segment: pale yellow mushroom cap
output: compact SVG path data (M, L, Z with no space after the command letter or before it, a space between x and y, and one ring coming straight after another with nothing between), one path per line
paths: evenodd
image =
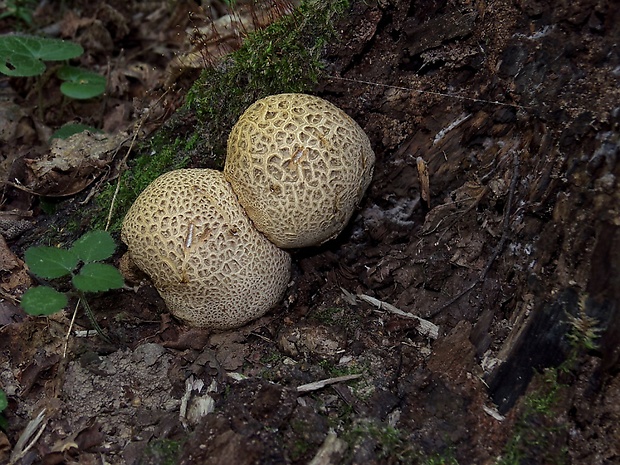
M125 217L122 228L122 240L127 244L132 261L150 277L171 312L177 317L194 326L221 329L237 327L263 315L281 299L289 280L291 261L289 254L273 245L253 227L221 172L207 169L184 169L169 172L159 177L142 192Z
M229 135L224 173L255 226L277 246L284 248L318 245L338 235L349 221L372 178L375 156L367 136L354 120L334 105L320 98L304 94L281 94L267 97L257 101L244 112Z

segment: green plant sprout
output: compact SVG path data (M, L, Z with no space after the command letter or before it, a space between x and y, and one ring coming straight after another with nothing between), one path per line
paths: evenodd
M13 17L22 21L31 27L32 23L32 15L33 11L36 6L36 0L6 0L4 3L5 11L0 14L0 19Z
M124 283L123 278L119 271L111 265L97 262L107 259L114 253L116 245L110 234L105 231L98 230L89 232L80 238L68 249L46 246L37 246L28 248L25 253L25 261L31 272L38 277L47 280L71 276L71 281L76 294L84 308L96 331L105 338L94 317L85 297L85 292L102 292L123 287ZM36 316L50 315L59 311L66 307L68 303L68 294L59 291L50 286L33 286L25 292L21 299L21 306L28 314Z
M6 409L8 405L8 401L5 393L1 388L0 391L0 429L6 430L8 425L7 424L6 418L4 416L2 412Z
M29 77L42 75L46 70L45 61L64 61L80 56L84 51L80 45L69 41L31 36L11 35L0 36L0 73L14 77ZM60 67L57 71L58 78L64 81L60 89L62 93L68 97L76 99L87 99L103 94L106 86L106 80L104 76L79 68L66 65Z
M66 123L58 129L51 134L49 141L56 138L61 139L67 139L72 136L76 134L80 133L84 131L89 131L93 133L103 133L103 131L97 128L87 125L79 123Z
M63 94L71 98L78 99L89 99L100 95L104 93L106 85L106 80L104 76L81 68L70 66L63 66L58 70L57 75L61 80L66 81L61 84L60 89Z
M588 295L584 293L580 295L578 303L578 311L577 316L567 315L571 328L567 335L569 341L574 349L597 350L598 346L596 340L600 337L602 330L600 326L600 322L595 318L590 316L586 313L586 306Z

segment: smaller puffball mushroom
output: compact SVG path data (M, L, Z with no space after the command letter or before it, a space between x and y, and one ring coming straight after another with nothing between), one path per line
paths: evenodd
M281 299L289 280L291 263L290 255L276 247L255 229L243 210L230 186L221 172L207 169L183 169L169 172L159 177L142 192L128 212L122 225L122 239L127 245L131 260L150 277L172 314L193 326L223 329L237 327L263 315Z
M278 247L286 248L318 245L338 235L350 219L372 178L375 159L368 137L357 123L339 108L321 98L304 94L282 94L269 96L255 102L241 116L229 135L224 173L256 228Z

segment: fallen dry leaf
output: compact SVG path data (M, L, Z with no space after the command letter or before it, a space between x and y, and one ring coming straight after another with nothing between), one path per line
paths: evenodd
M264 28L282 16L290 14L300 2L296 0L288 2L267 2L263 5L252 3L249 7L241 4L234 12L222 16L201 27L193 27L187 31L187 41L194 45L194 49L187 53L178 55L169 62L166 72L167 79L165 85L167 87L171 86L179 76L189 69L201 69L207 66L214 66L220 61L222 57L239 48L244 38L252 31Z
M0 325L9 323L23 318L24 312L17 307L18 299L22 292L30 286L32 281L25 268L24 262L17 257L13 253L8 247L2 235L0 235Z
M53 139L49 153L41 158L26 160L26 164L30 170L30 178L29 187L35 194L53 197L72 195L84 189L97 179L106 169L127 138L127 134L121 133L112 135L85 131L64 139Z

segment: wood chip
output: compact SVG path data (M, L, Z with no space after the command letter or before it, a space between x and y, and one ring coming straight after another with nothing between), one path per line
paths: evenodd
M309 465L328 465L341 463L344 453L349 445L345 441L337 437L337 436L334 432L330 432L312 460L309 463Z
M376 307L380 310L385 310L404 318L416 319L419 323L417 330L423 335L436 340L439 334L439 327L433 323L420 317L404 311L390 304L365 294L359 294L355 295L341 288L343 292L346 301L354 305L355 305L358 299L368 303Z
M430 190L430 183L428 167L425 161L421 157L417 157L416 162L418 174L420 185L420 193L422 198L425 202L429 210L431 205L430 203L431 199Z

